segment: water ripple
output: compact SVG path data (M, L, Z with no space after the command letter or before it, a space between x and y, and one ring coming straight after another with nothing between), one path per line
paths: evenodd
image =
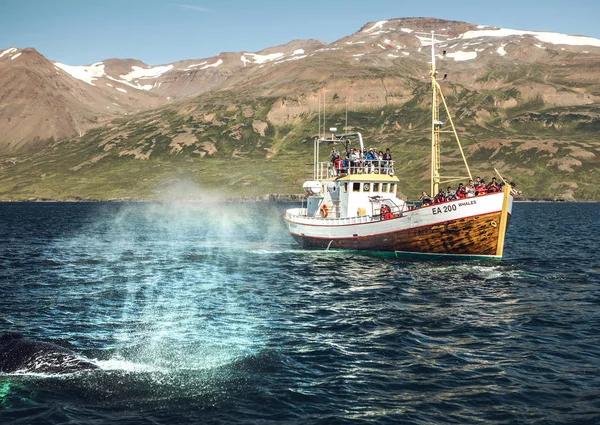
M70 376L0 375L0 422L5 423L234 423L349 423L600 423L600 336L600 261L595 239L587 230L596 217L597 205L517 204L507 240L506 259L501 262L408 262L366 253L299 250L282 227L283 204L246 204L236 209L197 204L0 204L0 319L3 329L63 343L98 363L102 370ZM563 221L551 235L542 225L548 216Z

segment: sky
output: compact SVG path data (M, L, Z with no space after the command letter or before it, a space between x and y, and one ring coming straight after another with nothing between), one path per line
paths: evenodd
M355 32L368 22L407 17L432 17L512 29L548 31L600 38L600 0L509 0L497 1L475 0L116 0L0 0L0 49L33 47L49 59L70 65L85 65L111 58L134 58L153 66L189 59L200 59L214 56L221 52L240 51L255 52L265 48L280 45L296 39L318 39L329 43Z

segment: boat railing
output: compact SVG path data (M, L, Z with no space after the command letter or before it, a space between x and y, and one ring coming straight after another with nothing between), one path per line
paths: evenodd
M319 180L344 176L351 174L383 174L393 176L394 174L394 161L374 160L365 160L361 159L352 163L348 166L344 166L342 162L318 162L317 173Z
M368 223L375 221L380 221L379 215L373 216L366 215L362 216L341 218L332 218L324 219L319 215L312 217L307 216L307 208L296 208L291 210L286 211L285 217L293 221L309 224L314 223L332 225L342 225Z

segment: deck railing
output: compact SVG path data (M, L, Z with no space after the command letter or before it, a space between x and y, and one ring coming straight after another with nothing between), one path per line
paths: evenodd
M308 224L345 225L366 223L374 221L380 221L379 215L373 216L367 216L369 215L343 218L329 218L325 221L320 215L312 217L306 216L307 212L306 208L299 208L286 211L285 217L293 221Z
M336 164L330 161L318 163L318 179L334 178L351 174L383 174L393 176L394 174L394 161L387 161L379 160L369 161L361 159L352 163L348 167L344 167L341 163Z

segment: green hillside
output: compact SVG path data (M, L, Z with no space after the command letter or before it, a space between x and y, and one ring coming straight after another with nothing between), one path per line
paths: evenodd
M0 200L138 199L151 200L176 198L197 199L212 193L226 198L272 194L299 194L302 184L312 173L312 142L318 127L318 114L307 113L297 122L278 127L269 121L268 114L280 97L240 100L220 93L219 97L207 98L123 118L89 132L82 137L53 143L32 155L0 159ZM546 108L540 99L524 101L516 89L476 92L453 86L449 100L456 104L456 123L474 176L492 177L494 165L507 179L515 180L527 199L600 200L599 146L597 136L600 129L600 105L557 108ZM348 125L352 131L361 131L368 147L375 147L380 150L391 148L403 194L410 199L429 187L429 109L426 84L415 86L412 99L401 106L393 105L378 109L348 111ZM455 143L449 138L443 149L443 165L450 175L466 175ZM339 103L332 102L335 109L328 111L327 127L334 126L341 130L345 125L345 112ZM518 99L517 106L504 109L494 106L511 98ZM324 145L320 158L327 158L330 147Z

